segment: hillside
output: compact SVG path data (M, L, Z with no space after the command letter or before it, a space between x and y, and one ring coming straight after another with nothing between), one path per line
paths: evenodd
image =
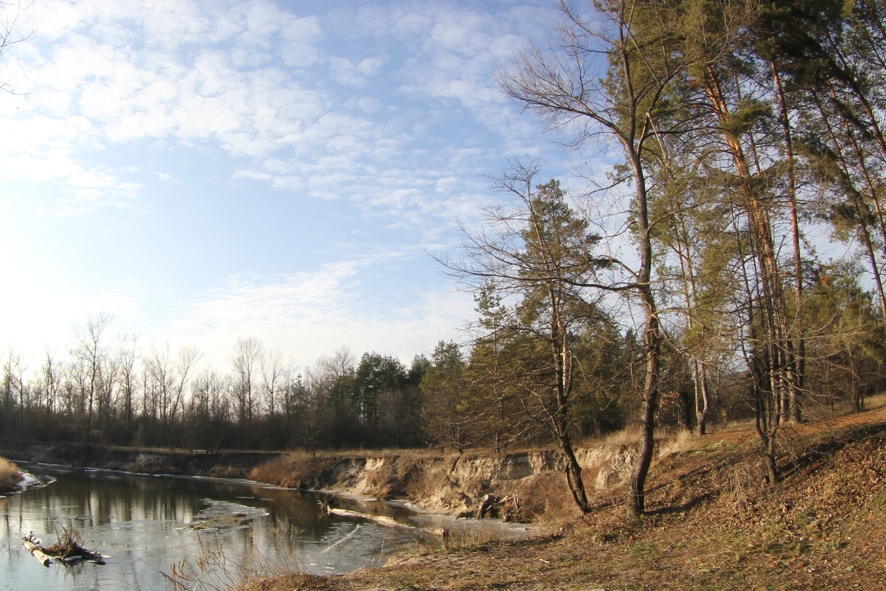
M403 590L534 589L871 589L882 588L886 575L886 414L881 407L862 414L804 425L782 432L783 450L780 465L785 477L775 487L764 485L757 452L758 441L752 430L735 430L692 439L679 451L660 459L653 468L649 502L650 514L633 523L625 523L620 490L604 490L595 497L595 511L589 516L570 520L555 534L528 542L490 543L445 551L421 550L395 559L385 568L361 571L343 577L319 578L298 576L253 582L247 589Z

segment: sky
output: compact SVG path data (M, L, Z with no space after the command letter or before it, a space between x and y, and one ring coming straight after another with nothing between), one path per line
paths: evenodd
M22 11L4 6L0 20L13 25L10 39L21 41L3 49L0 82L0 190L0 346L15 346L36 368L47 345L62 355L71 344L74 326L100 311L114 316L103 338L109 344L119 336L137 334L142 348L158 343L196 346L214 367L225 370L238 338L252 337L305 366L345 345L357 356L372 351L409 361L415 354L429 354L438 341L463 338L461 330L474 316L472 297L444 275L431 254L458 253L460 226L476 224L485 205L499 198L487 176L501 171L509 157L541 157L549 177L564 168L567 157L537 122L497 90L494 76L531 37L539 37L557 16L548 0L372 2L346 1L36 0Z

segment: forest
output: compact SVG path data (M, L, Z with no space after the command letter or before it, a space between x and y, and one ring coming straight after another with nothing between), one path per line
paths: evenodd
M839 412L864 410L865 397L882 390L886 380L886 292L886 4L881 0L745 0L605 0L581 9L562 1L559 21L544 40L528 45L497 75L499 88L589 165L573 179L545 179L543 162L516 158L493 180L503 199L486 209L482 225L465 227L461 252L437 257L442 268L474 295L477 314L463 343L440 342L430 357L416 356L408 367L395 358L369 351L358 358L345 347L305 368L294 367L255 338L238 339L226 371L202 366L198 350L141 344L134 337L111 339L109 314L88 315L61 354L50 348L38 360L9 346L2 360L0 420L5 437L38 441L200 449L308 449L436 446L451 449L483 448L498 452L520 446L556 445L566 457L568 485L579 508L590 510L573 448L589 438L629 426L639 430L640 454L631 484L631 509L641 514L657 428L682 427L704 434L712 423L753 420L770 483L778 480L778 442L782 426Z

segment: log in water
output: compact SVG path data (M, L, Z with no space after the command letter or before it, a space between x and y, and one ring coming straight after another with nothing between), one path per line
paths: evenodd
M27 550L44 566L48 566L51 562L50 557L45 554L38 545L33 542L29 540L23 540L23 543Z

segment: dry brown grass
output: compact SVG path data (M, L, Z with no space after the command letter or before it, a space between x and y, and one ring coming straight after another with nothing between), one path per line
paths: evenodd
M338 583L336 580L318 576L296 574L298 575L287 575L276 578L265 579L267 578L252 579L242 583L232 589L236 591L321 591L338 589Z
M439 460L413 460L412 466L401 468L398 472L402 475L403 489L410 498L418 499L431 497L437 491L452 484L448 475L450 462L446 460Z
M366 493L378 499L389 499L404 494L404 488L403 484L405 476L405 472L402 465L394 460L387 460L378 470L366 471L366 478L367 486Z
M658 456L661 457L690 450L694 448L697 438L693 432L687 429L679 429L673 436L663 437L659 444L658 451Z
M253 480L290 488L322 488L322 479L331 472L332 468L344 458L327 454L313 456L297 453L284 455L273 461L256 467L251 470L248 477Z
M15 464L4 458L0 457L0 493L8 493L17 489L19 483L23 480L24 476Z
M520 519L535 522L543 521L547 524L552 525L577 516L578 510L567 489L565 474L559 471L551 471L529 479L515 492L519 500L521 512Z
M228 465L224 466L215 466L211 472L211 476L217 478L243 478L247 476L247 469Z
M791 450L779 458L785 479L774 487L764 484L757 439L752 431L694 437L689 450L658 459L651 475L648 501L649 514L638 520L625 521L623 506L593 500L598 509L592 514L565 524L558 534L525 542L476 541L476 546L423 553L394 560L388 568L358 571L349 575L317 580L317 588L302 580L300 588L349 591L375 591L379 589L445 589L452 591L487 589L539 591L550 589L577 590L593 588L622 589L882 589L886 528L886 417L876 412L796 428ZM539 483L538 495L546 495L545 486Z
M304 574L304 566L297 556L291 552L270 559L254 547L251 552L235 560L226 555L221 541L217 536L209 537L197 537L200 547L196 556L191 556L170 565L170 574L165 576L174 591L190 591L196 589L211 591L295 591L306 589L324 590L328 589L321 578Z
M444 465L444 461L421 454L411 453L404 453L400 455L384 455L380 466L373 470L365 469L366 485L365 494L380 499L389 499L403 497L414 499L431 497L438 488L449 484Z
M448 483L445 466L449 463L438 455L425 450L409 451L397 451L390 450L382 452L345 454L341 453L323 453L311 454L296 452L284 455L273 461L252 469L248 477L253 480L290 488L327 488L339 485L355 485L344 481L353 476L355 472L365 470L366 484L365 494L381 499L405 496L411 498L420 498L429 496L440 487ZM369 459L383 459L378 469L365 469L364 463Z

